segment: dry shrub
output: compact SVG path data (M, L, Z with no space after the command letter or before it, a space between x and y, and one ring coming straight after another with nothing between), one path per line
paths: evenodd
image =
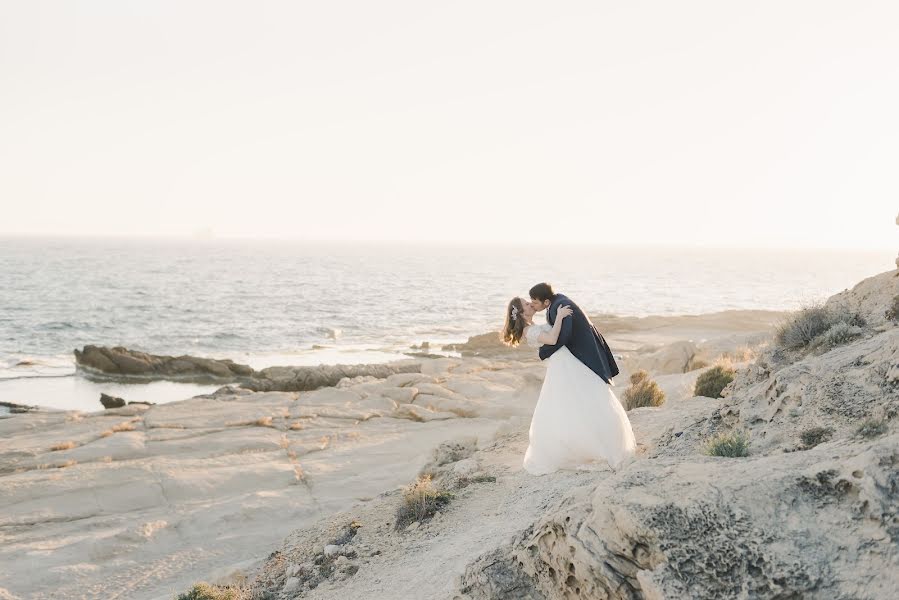
M816 426L803 430L800 435L800 438L804 447L808 449L812 448L825 441L831 438L833 431L831 428L827 427Z
M899 322L899 295L895 295L890 306L885 312L885 318L890 321L895 322Z
M720 433L714 436L707 441L704 447L704 453L710 456L727 457L745 457L749 455L749 438L748 433L740 431L729 431Z
M136 426L131 422L125 422L116 425L111 428L111 432L117 432L134 431Z
M692 357L688 362L684 372L688 372L700 369L709 366L709 364L706 360L698 359L696 357Z
M242 587L230 586L217 586L204 582L199 582L186 592L178 595L176 600L248 600L250 597L249 593Z
M694 396L701 396L713 398L720 398L722 392L727 385L734 380L735 370L727 364L718 364L699 376L696 381L694 392Z
M626 410L642 407L654 407L661 406L665 401L665 395L656 382L649 378L649 374L644 370L639 370L631 375L630 380L631 384L624 392L623 397Z
M888 427L886 419L878 418L869 418L862 422L856 430L856 434L861 437L868 438L873 438L883 434L888 430Z
M833 325L815 340L815 344L828 349L836 347L847 343L862 336L863 332L862 328L842 321Z
M62 451L71 449L76 447L76 443L72 441L62 442L51 447L50 451Z
M399 530L414 522L421 522L433 516L439 508L449 503L453 495L445 490L438 490L433 484L430 475L426 475L419 478L412 484L404 490L402 501L396 512L395 530Z
M732 363L743 363L751 361L755 358L757 354L755 350L747 346L742 346L733 350L722 353L721 358L723 360Z
M827 308L822 305L812 305L804 308L794 314L792 318L778 328L775 338L777 345L783 349L796 351L820 345L828 347L834 347L831 342L844 343L859 336L862 330L867 324L861 314L844 306L838 306ZM825 336L834 326L839 326L829 336Z

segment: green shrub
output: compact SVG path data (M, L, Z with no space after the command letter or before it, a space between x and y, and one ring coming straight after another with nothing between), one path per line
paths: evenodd
M890 321L899 322L899 295L897 295L893 298L891 306L885 311L885 318Z
M402 501L396 512L395 530L399 530L416 521L421 522L433 516L439 508L449 503L453 495L445 490L439 490L434 487L430 474L421 477L404 491Z
M230 587L222 587L216 586L203 582L199 582L192 587L189 591L178 595L176 600L241 600L246 597L240 590Z
M649 378L648 372L644 370L640 370L631 375L630 380L631 384L625 391L623 395L625 409L630 410L635 408L652 406L654 407L661 406L665 401L665 395L656 382Z
M821 443L830 439L833 432L832 428L816 426L806 429L800 433L800 438L805 449L812 448Z
M724 388L734 380L735 370L731 367L719 364L703 373L697 378L694 390L694 395L715 398L719 398Z
M721 432L714 436L707 441L704 448L704 453L711 456L726 457L745 457L749 455L749 437L746 432L738 431Z
M856 435L866 438L873 438L886 433L888 427L886 419L870 418L862 422L856 431Z

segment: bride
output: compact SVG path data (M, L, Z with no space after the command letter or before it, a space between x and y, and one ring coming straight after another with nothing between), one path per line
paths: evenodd
M546 360L547 366L545 377L529 429L529 446L525 454L523 466L530 474L541 475L563 468L587 467L587 463L605 460L613 470L619 467L635 452L635 439L626 413L607 383L577 358L566 347L562 347ZM505 343L514 346L524 339L533 347L556 344L565 318L569 318L573 310L568 306L559 307L553 327L546 324L534 325L532 321L535 311L529 302L517 297L511 300L507 308L503 337Z

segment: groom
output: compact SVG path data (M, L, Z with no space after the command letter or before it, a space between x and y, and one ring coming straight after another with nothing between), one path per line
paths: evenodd
M550 285L546 283L539 283L530 289L531 305L537 313L548 308L546 320L550 325L554 325L557 311L560 306L570 306L573 312L571 316L563 321L557 343L551 346L545 344L539 348L539 359L545 360L562 347L566 346L572 354L608 384L620 372L608 344L577 305L564 295L554 293Z

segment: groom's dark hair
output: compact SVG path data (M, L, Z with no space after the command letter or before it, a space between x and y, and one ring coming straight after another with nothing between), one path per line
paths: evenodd
M547 300L551 301L555 299L555 294L552 289L551 285L547 283L539 283L532 287L529 292L531 298L542 302Z

